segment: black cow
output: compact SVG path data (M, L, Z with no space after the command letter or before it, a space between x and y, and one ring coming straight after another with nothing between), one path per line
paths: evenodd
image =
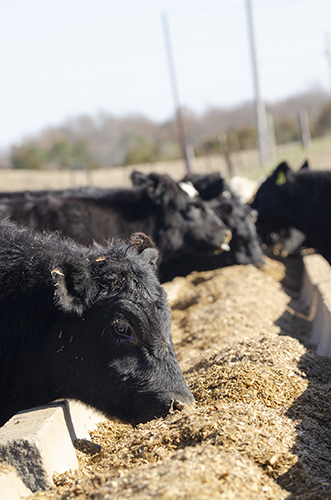
M280 233L291 228L295 228L304 234L309 245L313 246L331 263L331 182L331 171L312 171L305 167L296 172L292 171L286 162L282 162L272 173L259 188L252 203L252 207L258 212L257 227L262 236L272 233Z
M36 233L31 229L19 228L10 221L0 221L0 425L4 424L15 412L61 398L77 399L100 410L106 415L134 424L165 415L173 402L192 403L193 397L186 384L176 358L171 338L170 315L166 294L156 276L157 249L150 247L150 240L143 234L134 234L130 244L114 241L106 246L94 245L88 248L52 233Z
M112 236L128 238L132 232L141 231L153 238L160 252L160 261L164 261L183 255L194 253L210 254L221 251L222 242L229 232L225 226L210 208L199 198L192 198L166 175L150 174L144 186L127 189L111 189L85 188L81 189L38 193L33 192L2 194L0 198L0 210L19 223L41 229L57 230L83 244L88 245L93 241L102 242Z
M297 253L301 249L309 244L304 233L293 227L287 227L276 230L272 230L266 225L259 224L257 231L262 247L267 255L273 255L285 257L289 255ZM309 165L308 160L305 160L299 170L309 170ZM288 171L290 171L288 164L284 162Z
M188 256L175 258L160 264L159 269L161 282L168 281L179 275L184 276L195 270L204 271L237 264L252 264L260 267L265 264L263 253L257 235L255 225L255 215L249 206L240 202L239 198L231 191L219 173L205 175L189 174L179 184L185 189L184 184L189 182L220 218L231 231L232 235L228 249L216 255L204 256ZM132 180L135 185L142 185L146 180L147 176L139 172L133 172Z
M233 264L252 264L258 267L264 265L263 253L260 246L255 226L256 214L249 205L241 202L236 194L233 193L219 173L205 175L196 175L190 174L183 179L190 180L199 193L203 200L210 200L209 205L227 226L231 229L232 235L229 252L223 255L225 262Z
M95 197L100 197L109 193L109 189L105 188L99 188L92 186L79 186L81 187L68 188L56 190L35 190L13 191L8 191L0 192L0 202L5 204L9 202L32 202L38 198L43 199L51 194L55 196L66 197L80 197L84 196Z

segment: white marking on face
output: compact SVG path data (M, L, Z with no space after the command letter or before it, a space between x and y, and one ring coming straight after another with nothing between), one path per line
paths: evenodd
M187 193L190 198L195 198L193 197L199 196L199 192L198 192L190 181L186 181L188 182L179 182L179 186L183 191Z

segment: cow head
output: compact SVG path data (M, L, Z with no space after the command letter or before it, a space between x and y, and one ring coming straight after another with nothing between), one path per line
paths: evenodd
M262 184L258 190L251 205L252 208L256 210L258 215L257 220L257 229L262 233L278 232L280 229L293 226L296 218L294 208L290 201L289 193L291 192L295 174L286 162L282 162Z
M237 196L230 190L225 181L221 178L219 173L205 175L198 175L190 174L183 179L190 179L202 198L209 201L209 205L232 232L232 238L229 244L229 251L215 260L219 260L220 264L253 264L261 267L264 263L263 253L258 240L255 226L255 222L253 210L247 205L241 202Z
M52 343L46 346L44 356L49 379L53 380L58 394L62 397L77 399L97 408L109 416L134 424L165 415L174 403L193 403L193 397L186 384L177 361L171 337L171 318L166 293L159 283L156 273L158 252L149 238L141 233L134 235L128 245L114 241L105 247L96 245L85 251L79 265L68 264L65 258L52 269L51 276L55 286L55 307L59 309L58 317L52 328Z
M199 196L192 196L185 188L180 186L167 175L152 174L146 175L139 172L132 172L132 181L134 185L144 187L148 197L155 207L157 214L160 228L156 243L162 255L162 261L187 254L212 254L222 251L221 247L224 240L229 238L229 230L224 224Z
M263 254L257 234L255 223L256 219L255 212L246 204L241 203L239 199L229 190L225 190L214 202L215 206L214 210L217 214L232 231L232 238L230 244L230 251L223 257L235 264L252 264L260 267L265 264Z

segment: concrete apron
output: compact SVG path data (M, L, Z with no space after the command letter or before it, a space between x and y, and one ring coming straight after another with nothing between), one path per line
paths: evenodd
M309 342L314 348L319 355L331 357L331 266L321 255L317 254L304 256L304 271L303 282L300 297L305 304L310 307L310 318L312 322L312 327Z
M78 463L73 443L78 439L90 440L89 431L93 430L99 422L106 420L104 415L76 401L56 401L46 406L38 407L19 412L0 428L0 466L4 465L0 470L0 500L17 500L36 491L50 489L53 484L52 477L55 472L61 473L78 468Z

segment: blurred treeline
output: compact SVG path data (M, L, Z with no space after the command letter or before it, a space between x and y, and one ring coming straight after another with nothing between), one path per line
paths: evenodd
M181 157L181 151L178 145L175 119L170 119L162 123L158 123L144 116L135 115L123 117L117 117L110 114L101 113L96 116L81 116L69 119L60 126L47 128L37 136L26 139L20 144L14 146L0 162L0 166L21 169L84 169L146 163L175 159ZM224 153L221 148L226 148L227 153L256 148L257 139L256 135L254 103L250 102L233 108L211 108L200 116L187 108L182 109L185 127L186 141L194 147L195 156ZM267 110L273 119L276 145L299 141L301 137L298 115L300 109L305 109L308 113L311 137L320 137L331 133L331 100L329 95L319 90L307 92L267 106Z

